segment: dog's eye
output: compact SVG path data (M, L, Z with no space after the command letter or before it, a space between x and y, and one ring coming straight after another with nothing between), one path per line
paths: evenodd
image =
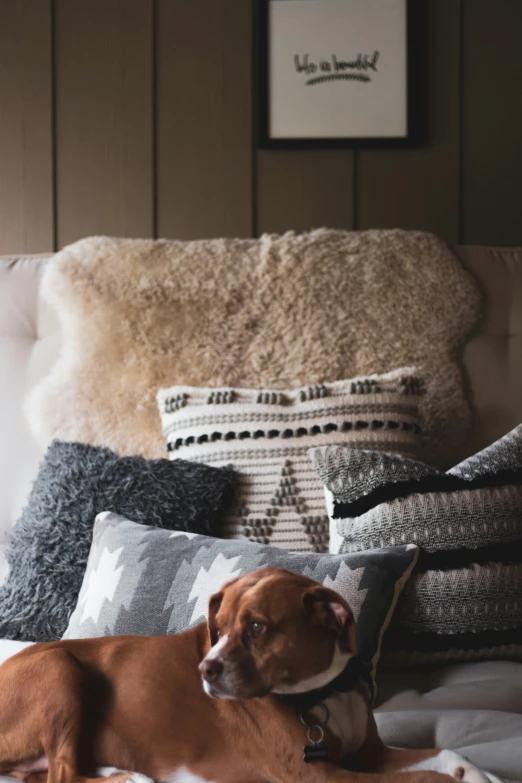
M254 621L250 625L250 634L255 637L260 636L266 632L267 628L266 624Z

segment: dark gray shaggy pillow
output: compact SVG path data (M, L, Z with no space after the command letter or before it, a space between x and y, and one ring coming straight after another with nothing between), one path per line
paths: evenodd
M53 441L45 455L26 507L11 534L7 555L10 571L7 581L0 589L0 638L36 641L61 639L76 605L89 554L95 517L100 512L109 510L156 527L210 535L217 527L219 511L233 482L234 472L182 460L147 460L141 457L120 457L110 450L79 443Z

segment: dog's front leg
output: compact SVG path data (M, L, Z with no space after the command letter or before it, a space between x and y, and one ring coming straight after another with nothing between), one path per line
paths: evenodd
M298 780L302 783L455 783L455 778L445 774L441 774L435 771L421 770L402 773L398 772L386 772L372 773L348 771L330 764L320 762L302 766L308 769L302 769L290 779L286 778L279 783L294 783Z
M383 771L390 772L433 771L444 774L461 783L490 783L490 778L469 761L454 751L437 749L425 750L419 750L399 749L382 746L381 752L382 758L380 767Z
M421 773L436 773L459 783L503 783L495 778L489 776L459 754L451 750L431 749L404 749L388 747L381 741L373 713L369 709L366 739L360 748L346 760L344 766L355 771L386 774L386 780L391 779L390 774L395 781L395 774L399 774L404 782L404 774Z

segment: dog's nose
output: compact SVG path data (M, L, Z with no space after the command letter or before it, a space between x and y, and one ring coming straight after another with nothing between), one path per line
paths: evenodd
M204 659L199 666L200 671L204 679L209 682L215 681L223 672L224 668L222 661L216 658L212 658L210 659Z

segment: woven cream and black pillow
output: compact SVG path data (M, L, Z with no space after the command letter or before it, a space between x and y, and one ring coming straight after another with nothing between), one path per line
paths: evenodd
M390 373L284 391L238 389L205 389L179 386L159 391L158 401L170 459L194 460L216 466L232 465L239 473L237 496L224 522L223 535L228 538L245 538L260 543L270 543L295 551L328 551L328 521L321 482L314 471L307 454L309 447L316 445L337 444L417 456L420 446L418 412L422 384L411 367Z
M522 660L522 429L521 425L491 446L445 473L403 457L339 447L312 449L310 453L317 471L323 481L332 523L342 538L341 553L360 552L378 547L414 542L421 548L418 565L400 600L391 625L383 643L383 664L392 667L480 659L503 658Z

